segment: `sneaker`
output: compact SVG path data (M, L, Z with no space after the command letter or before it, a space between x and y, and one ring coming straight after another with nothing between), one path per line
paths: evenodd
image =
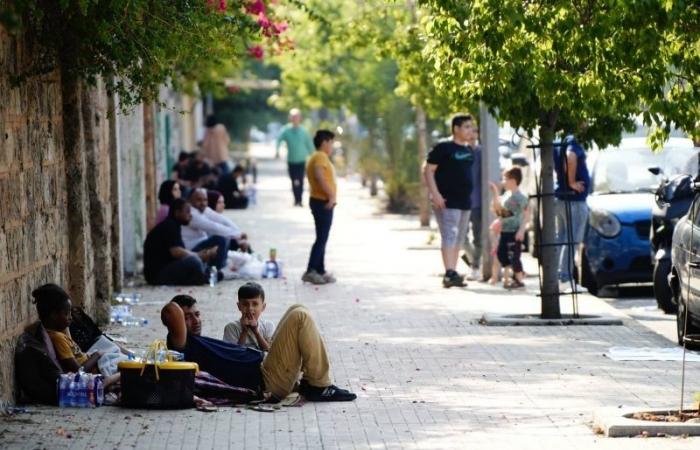
M336 279L331 273L327 272L321 275L326 282L327 283L336 283Z
M322 275L318 274L317 272L312 270L313 271L308 271L302 275L302 281L311 283L315 285L319 285L326 284L327 282Z
M482 277L481 272L478 268L474 268L472 269L471 269L470 273L467 277L468 280L473 281L477 281L481 279Z
M306 380L302 380L299 387L299 392L306 400L314 402L333 402L352 401L357 398L356 394L344 389L339 388L335 385L331 385L326 387L321 387L311 386Z
M465 287L468 285L464 281L464 276L454 272L449 275L446 274L443 278L443 288L458 287Z
M579 286L577 282L563 281L559 281L559 294L569 294L575 292L579 294L585 293L585 290ZM573 283L573 289L571 288Z

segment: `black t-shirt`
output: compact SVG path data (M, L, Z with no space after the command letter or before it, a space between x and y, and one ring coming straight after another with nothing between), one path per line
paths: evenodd
M162 269L176 259L170 255L170 248L175 247L184 247L181 235L181 225L174 218L168 217L149 232L144 243L144 275L148 284L155 284L157 276Z
M472 189L472 165L475 159L473 150L468 146L463 146L451 141L439 142L428 154L427 163L437 165L435 178L438 190L445 200L447 208L469 210L471 206L470 197Z

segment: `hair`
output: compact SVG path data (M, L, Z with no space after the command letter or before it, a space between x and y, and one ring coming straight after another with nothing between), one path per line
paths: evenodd
M245 170L243 166L239 164L238 164L233 168L232 173L243 172L245 172Z
M453 131L455 127L460 127L463 123L471 121L473 121L473 117L469 114L457 114L452 118L451 123L451 131Z
M196 304L197 303L196 299L189 295L182 294L174 296L171 300L171 302L178 304L181 308L184 307L190 308Z
M296 115L300 115L301 113L300 109L296 108L292 108L289 112L289 116L291 117Z
M316 132L314 137L313 142L316 149L320 149L323 142L331 140L335 138L335 134L331 131L325 129L321 129Z
M165 180L160 186L158 196L159 202L164 205L170 205L174 198L172 194L173 188L178 181L172 180Z
M169 212L168 213L168 217L175 217L176 212L180 211L188 204L184 199L180 198L178 199L174 199L170 204Z
M69 299L69 296L63 288L55 284L49 283L41 286L33 291L32 290L33 302L36 306L39 317L42 320L46 319L52 313L61 310Z
M207 190L207 196L208 206L213 210L215 210L219 198L223 195L221 192L214 190Z
M207 128L211 128L215 126L219 123L218 119L214 115L210 115L206 117L205 125Z
M201 187L199 188L192 189L189 195L188 199L191 201L191 200L196 193L201 193L206 197L208 197L207 189Z
M183 150L183 151L180 152L178 156L178 162L182 162L190 159L192 155L192 154Z
M260 297L264 303L265 298L265 294L263 289L261 285L255 282L247 282L239 288L238 293L238 300L245 300L252 299Z
M504 176L507 178L515 180L518 186L522 181L522 172L520 168L518 167L511 167L511 168L504 171Z

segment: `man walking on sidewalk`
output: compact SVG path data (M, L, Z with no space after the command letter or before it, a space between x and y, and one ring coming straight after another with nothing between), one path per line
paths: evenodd
M309 160L307 166L307 174L310 187L310 197L309 204L314 218L316 238L311 250L307 270L302 277L303 281L315 284L335 283L335 278L325 270L325 250L333 218L333 211L336 204L336 196L337 190L335 174L335 170L329 157L333 148L335 134L327 130L318 130L313 139L316 150Z
M478 131L474 129L468 144L472 149L474 153L474 160L472 166L472 191L470 197L470 221L469 229L471 232L471 241L468 235L464 242L464 253L462 258L467 265L471 267L471 272L467 279L475 280L479 280L483 277L480 270L482 253L481 230L481 190L482 186L481 177L481 147L477 142Z
M292 184L292 189L294 197L294 206L302 206L303 184L305 173L305 166L307 157L312 153L314 148L309 135L305 129L300 125L302 118L301 113L299 109L294 108L289 112L290 123L285 126L279 136L276 143L276 158L279 158L279 150L282 142L286 142L287 152L288 171Z
M423 175L428 188L442 239L441 250L445 273L442 284L446 288L454 286L465 287L464 277L455 271L460 249L465 240L468 229L471 203L472 179L472 167L475 158L473 149L468 144L473 138L473 121L471 115L457 115L452 120L451 128L452 134L451 140L438 143L429 154L423 168Z

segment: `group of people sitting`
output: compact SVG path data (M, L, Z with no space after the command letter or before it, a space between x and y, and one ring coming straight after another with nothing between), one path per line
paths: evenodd
M167 330L167 348L183 353L185 361L197 363L205 379L252 392L251 399L278 402L296 390L308 401L353 401L356 394L331 384L330 364L325 344L309 311L303 305L294 305L287 310L276 328L271 321L261 319L267 305L263 288L257 283L249 282L239 288L237 306L241 317L225 326L223 340L202 336L202 318L195 299L188 295L177 295L161 309L161 319ZM113 392L119 392L120 373L106 372L101 363L106 359L103 351L83 351L73 339L69 330L73 311L69 295L60 287L54 284L46 284L32 292L40 320L28 328L20 339L16 355L17 378L25 400L56 404L56 381L61 373L83 371L107 375L105 387L111 386ZM197 402L206 403L206 399L196 398ZM120 353L121 349L117 347L110 351Z
M144 275L147 282L153 285L198 285L208 283L212 267L216 272L217 280L224 279L228 271L226 266L229 251L251 252L247 236L234 222L223 214L224 206L223 195L217 191L212 191L202 188L192 189L187 202L182 197L182 190L178 181L168 180L161 185L159 195L161 203L156 220L156 226L148 233L144 245Z
M223 195L225 209L245 209L249 203L251 194L254 195L254 188L250 186L243 190L238 184L247 185L246 171L242 165L236 165L231 169L229 158L230 137L224 125L219 123L215 116L209 116L206 120L205 134L203 140L198 143L199 150L190 153L182 151L179 155L178 160L172 168L173 180L178 182L181 189L186 196L191 190L202 188L218 191Z

